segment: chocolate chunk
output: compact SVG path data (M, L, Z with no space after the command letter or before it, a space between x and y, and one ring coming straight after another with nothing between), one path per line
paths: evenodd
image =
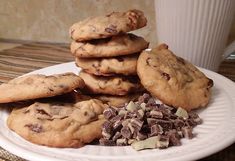
M177 119L173 121L173 122L175 129L179 129L180 130L183 126L184 128L185 122L184 121L180 119Z
M113 133L113 129L112 124L110 121L105 121L102 126L102 135L107 139L111 138L111 137Z
M124 138L130 139L132 134L131 133L131 132L128 126L124 126L121 130L121 133Z
M41 125L37 124L27 124L23 127L27 127L32 131L33 131L37 133L43 132L43 127Z
M151 118L147 118L148 127L149 125L150 127L155 124L157 123L157 119Z
M112 139L114 141L115 141L120 138L121 138L122 134L120 132L116 132Z
M111 24L109 27L105 28L105 31L112 34L116 34L117 32L117 28L116 30L117 26Z
M121 121L123 119L123 115L117 115L115 116L111 119L109 120L113 123L119 121Z
M117 111L112 107L105 109L103 113L105 118L108 119L115 117L117 115Z
M163 115L161 111L153 110L151 111L150 112L150 116L153 118L161 118L159 119L163 118Z
M147 103L149 98L150 98L150 95L146 93L143 94L143 95L138 98L138 102L139 104L143 103Z
M190 127L183 127L182 130L183 134L185 138L192 139L193 137L192 128Z
M115 131L119 131L122 127L122 121L121 120L117 120L117 121L113 123L113 130Z
M167 132L167 136L169 137L170 143L172 145L177 146L181 145L180 138L180 137L177 132L176 130L171 130Z
M170 121L162 120L157 120L157 124L161 126L164 130L165 131L170 130L168 129L172 129L173 125L174 124Z
M116 145L114 141L112 140L104 139L106 138L103 138L99 139L99 141L100 145L107 146L112 146Z
M131 121L130 121L133 128L137 130L134 131L140 131L141 127L142 128L143 123L144 122L138 119L132 118Z
M168 81L170 80L170 75L166 73L162 72L164 73L161 74L164 79Z
M146 134L139 132L137 132L137 138L136 136L137 140L142 140L147 139L148 136Z
M123 146L127 145L127 139L123 138L121 139L117 139L116 141L116 145L119 146Z
M163 134L163 130L161 126L156 124L154 125L152 125L150 129L151 129L150 137L151 136L156 136L160 134Z

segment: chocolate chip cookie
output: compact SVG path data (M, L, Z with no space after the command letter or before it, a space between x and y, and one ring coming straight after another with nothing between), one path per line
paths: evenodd
M7 124L9 128L27 140L33 143L52 147L67 148L74 148L83 146L83 145L101 137L101 125L103 124L104 120L102 113L107 106L100 101L95 99L79 102L75 104L52 103L43 103L37 102L27 107L21 108L16 108L12 111L7 120Z
M104 103L108 104L110 106L120 107L131 101L134 101L138 99L138 97L142 95L142 93L132 93L134 94L129 94L124 96L120 96L108 95L95 95L93 96L94 98L99 100L103 102Z
M38 98L49 97L58 95L69 92L77 88L81 88L85 85L83 80L78 76L73 73L66 73L62 74L57 74L48 76L39 74L34 74L16 78L6 83L1 84L0 87L0 99L0 103L6 103L24 100L26 100Z
M162 44L155 48L150 51L143 51L140 55L137 62L137 72L142 84L151 94L159 99L164 103L171 106L177 107L181 107L185 109L189 110L201 107L205 107L208 103L211 96L211 92L210 90L213 85L213 81L207 77L193 65L187 61L182 58L178 57L172 53L172 51L168 50L168 46L166 44Z
M123 56L108 58L88 58L90 59L84 58L80 58L76 57L75 61L77 66L82 68L85 72L92 74L97 75L109 76L118 74L129 75L135 75L137 74L136 70L137 66L137 61L139 54L132 54L134 55Z
M110 57L124 55L132 54L138 52L139 52L147 48L148 48L149 43L141 37L137 36L133 34L123 34L115 36L114 36L110 38L103 39L99 39L83 42L79 42L73 41L70 46L72 54L77 57L89 58L94 57Z
M126 95L126 94L135 92L139 91L143 91L143 88L139 81L138 77L125 77L121 76L105 77L92 75L87 73L83 71L82 70L79 74L80 77L84 80L86 85L85 86L82 90L85 94L100 94L119 95Z
M105 16L93 17L88 18L82 21L76 23L72 25L69 32L72 39L78 41L84 41L88 40L104 38L109 37L134 30L144 27L147 23L147 20L143 12L135 9L124 12L113 12Z

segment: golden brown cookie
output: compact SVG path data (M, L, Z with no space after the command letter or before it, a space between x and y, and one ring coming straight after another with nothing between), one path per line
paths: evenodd
M142 91L144 90L142 86L139 82L139 81L138 77L129 77L117 76L109 77L97 76L89 74L83 71L82 70L79 74L80 77L84 80L86 85L85 86L82 90L85 94L100 94L119 95L124 95L135 92Z
M80 58L76 57L75 61L77 66L82 68L85 72L96 75L110 76L118 74L129 75L135 75L137 74L136 70L137 66L137 61L139 54L132 54L134 55L122 56L110 58Z
M193 65L187 61L182 58L178 57L171 52L166 44L162 44L155 48L150 51L143 51L140 55L137 62L137 72L142 84L151 94L159 99L164 103L171 106L177 107L181 107L189 110L201 107L205 107L208 103L210 99L211 95L210 89L213 85L213 81L207 77Z
M7 120L7 124L10 129L14 131L22 137L27 140L33 143L52 147L67 148L74 148L83 146L85 143L89 143L96 139L101 138L101 126L104 121L103 114L102 116L103 110L108 107L100 101L95 99L79 102L75 104L57 103L41 103L37 102L27 107L21 108L16 108L12 111Z
M105 95L97 95L91 96L103 102L104 103L108 104L110 106L121 107L127 103L131 102L129 101L135 101L139 99L137 98L143 94L141 93L132 93L134 94L130 94L122 96Z
M40 74L34 74L16 78L6 83L1 84L0 87L0 99L0 103L6 103L19 101L46 97L50 97L63 94L63 93L67 93L77 88L81 88L85 85L83 80L78 76L73 73L64 73L62 74L58 74L47 76Z
M109 37L134 30L144 27L147 23L147 19L145 17L143 12L135 9L124 12L113 12L105 16L93 17L88 18L82 21L76 23L72 25L69 32L72 39L78 41L84 41L88 40L104 38Z
M122 34L120 35L119 35L104 39L99 39L83 42L79 42L73 41L71 44L70 49L71 47L71 52L74 56L83 58L104 57L111 57L116 56L127 55L139 52L147 48L149 44L144 38L137 36L133 34Z

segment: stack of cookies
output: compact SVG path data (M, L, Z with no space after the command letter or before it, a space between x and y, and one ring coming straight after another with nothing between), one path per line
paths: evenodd
M149 43L143 38L127 32L135 30L146 26L147 20L142 11L136 10L130 10L126 12L113 12L105 16L89 18L74 24L70 29L71 38L74 40L71 44L71 51L75 58L76 66L83 68L79 75L85 82L86 86L83 91L84 93L89 94L111 105L118 106L131 100L139 96L144 89L140 83L137 74L137 60L140 52L148 47Z

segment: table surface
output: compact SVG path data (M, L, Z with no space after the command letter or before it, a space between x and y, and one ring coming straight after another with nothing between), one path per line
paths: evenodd
M21 44L13 45L14 47L9 49L5 49L0 52L0 84L8 81L14 78L29 72L42 68L50 66L57 64L73 61L74 59L70 53L69 49L69 45L63 44L56 44L34 43L23 43ZM200 160L201 161L235 161L235 143L219 152L210 156ZM221 63L218 74L219 73L223 75L234 81L235 81L235 59L231 58L232 59L227 59ZM25 160L13 155L1 148L0 149L0 161L7 161L11 160L18 161L22 161Z

